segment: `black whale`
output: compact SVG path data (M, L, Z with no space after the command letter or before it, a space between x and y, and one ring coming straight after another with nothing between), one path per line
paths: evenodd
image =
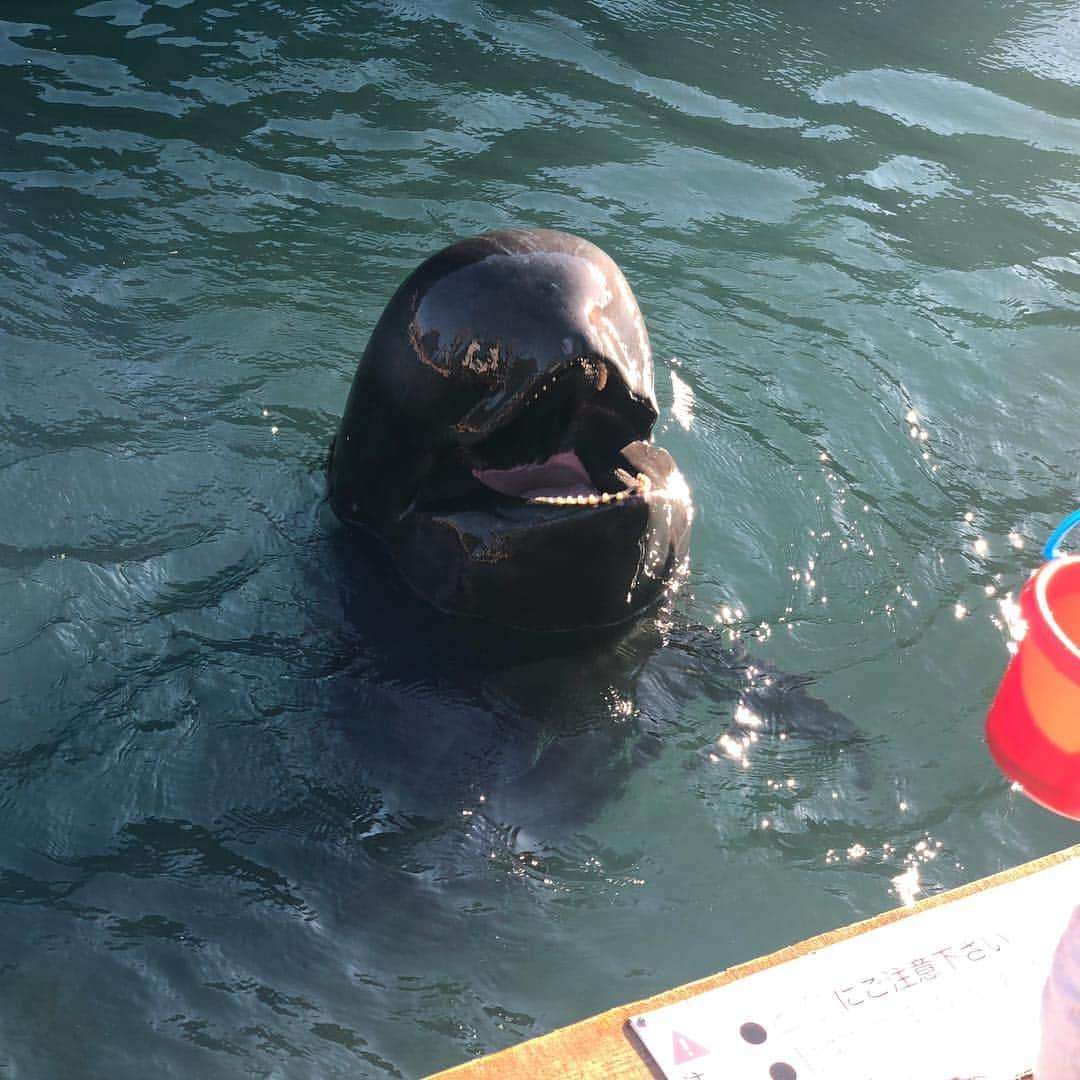
M689 491L671 456L649 438L657 416L650 343L636 300L621 271L603 251L579 237L546 230L508 230L460 241L429 258L401 284L382 314L359 364L329 462L329 497L335 513L347 524L364 527L384 541L400 573L421 596L443 611L531 630L577 630L619 624L654 604L686 559L692 510Z

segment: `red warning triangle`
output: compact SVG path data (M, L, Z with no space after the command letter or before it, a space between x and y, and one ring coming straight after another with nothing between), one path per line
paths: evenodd
M696 1058L708 1055L709 1051L704 1047L677 1031L672 1031L674 1065L681 1065Z

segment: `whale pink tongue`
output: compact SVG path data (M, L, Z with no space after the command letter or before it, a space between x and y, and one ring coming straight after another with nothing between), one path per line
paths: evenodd
M572 451L563 451L552 456L542 462L517 466L506 469L481 469L473 470L474 477L486 486L502 494L524 499L546 496L599 494L577 454Z

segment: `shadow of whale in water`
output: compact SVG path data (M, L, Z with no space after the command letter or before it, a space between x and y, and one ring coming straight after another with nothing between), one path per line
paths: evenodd
M593 819L619 797L637 767L674 746L686 749L687 784L702 770L740 772L756 752L791 754L809 746L823 772L841 772L853 788L864 791L870 784L870 749L850 719L810 693L811 679L787 674L720 639L719 633L684 619L670 601L656 614L602 634L516 635L480 622L436 614L393 573L384 550L371 538L342 532L336 537L346 590L345 615L361 647L332 711L355 750L358 767L383 804L383 823L365 843L389 856L395 851L401 825L414 837L418 826L429 836L460 825L463 815L478 840L510 852L535 851Z

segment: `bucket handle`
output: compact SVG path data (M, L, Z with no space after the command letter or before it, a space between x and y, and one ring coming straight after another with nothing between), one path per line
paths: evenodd
M1058 558L1062 554L1059 549L1062 542L1065 538L1080 522L1080 508L1070 514L1061 522L1048 539L1043 549L1043 557L1048 561Z

